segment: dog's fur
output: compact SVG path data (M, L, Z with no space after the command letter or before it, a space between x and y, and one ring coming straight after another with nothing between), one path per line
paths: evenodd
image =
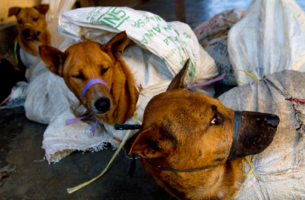
M149 102L145 110L143 122L139 131L126 143L125 147L129 154L136 153L141 157L141 161L147 171L156 181L159 184L174 196L180 199L202 200L203 199L231 199L234 194L240 187L246 178L242 168L243 156L258 153L268 147L272 140L279 122L278 116L268 114L249 112L243 112L240 133L240 137L245 134L253 138L261 137L260 142L252 146L262 149L258 150L252 149L250 153L241 149L235 155L234 159L228 160L228 156L232 145L234 129L234 111L223 106L218 100L203 94L189 91L183 88L183 80L187 67L185 66L173 81L166 92L156 96ZM178 170L200 168L206 166L214 166L212 168L190 172L183 172L171 171L157 168L156 166L160 166ZM259 136L261 134L265 134L269 139Z
M125 32L121 32L104 45L91 41L87 41L75 44L70 47L64 52L52 47L44 45L40 47L40 55L42 60L51 72L63 78L67 86L94 117L100 121L112 125L116 123L123 123L128 119L132 117L136 109L136 104L139 94L133 77L125 63L121 58L124 49L128 41L127 36ZM110 92L103 84L95 84L86 92L84 100L82 99L81 94L84 87L90 80L95 78L99 78L105 81L110 87ZM103 104L103 109L99 109L99 104Z
M22 7L10 7L8 15L9 17L15 15L17 20L17 24L18 42L22 49L31 54L39 57L39 45L51 45L51 39L50 34L47 29L47 25L45 15L49 8L49 4L42 4L38 6L21 8Z

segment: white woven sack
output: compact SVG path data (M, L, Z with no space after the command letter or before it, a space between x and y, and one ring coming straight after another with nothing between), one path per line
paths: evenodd
M234 88L220 96L219 99L224 105L235 110L239 110L256 111L275 114L279 116L280 120L274 139L269 147L259 154L247 157L253 164L253 171L241 186L234 199L245 200L265 200L270 199L274 200L281 199L304 199L305 195L305 142L304 138L305 130L305 103L290 102L284 99L292 97L294 98L305 99L305 73L291 70L285 70L283 71L268 75L258 82L248 84ZM245 160L243 168L246 175L250 172L250 167ZM255 178L254 172L258 176Z
M228 39L228 50L231 63L235 71L235 76L239 85L247 83L261 79L265 75L271 74L277 72L287 69L305 72L305 23L304 25L305 15L302 9L298 6L294 0L253 0L243 19L233 26L229 32Z

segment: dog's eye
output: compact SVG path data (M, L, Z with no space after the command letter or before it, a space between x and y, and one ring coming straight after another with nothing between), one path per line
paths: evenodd
M84 76L80 74L76 75L73 75L72 77L77 79L84 80Z
M22 24L22 19L18 20L18 23L21 24Z
M107 68L103 68L101 71L102 74L106 73L108 71L109 67Z
M33 18L33 21L37 21L39 19L37 18Z
M212 125L217 125L221 124L223 120L222 120L221 116L220 116L216 114L215 114L212 119L210 123Z
M217 117L214 117L211 122L212 125L216 125L218 122L218 121Z

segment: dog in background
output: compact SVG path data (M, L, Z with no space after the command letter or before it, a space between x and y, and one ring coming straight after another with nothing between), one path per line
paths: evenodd
M47 29L47 25L45 15L49 9L49 4L42 4L37 6L21 8L22 7L10 7L8 15L9 17L15 15L17 22L17 34L18 43L20 46L19 55L22 62L26 67L30 67L32 65L36 64L40 61L39 54L39 45L51 45L51 37L49 32Z
M132 117L136 109L136 104L138 99L139 93L136 87L134 79L127 66L121 58L124 49L128 41L127 36L125 32L121 32L111 39L108 43L104 45L91 41L86 41L75 44L71 46L64 52L50 46L44 45L39 47L40 57L50 71L55 74L63 78L67 86L74 94L84 106L98 121L113 125L116 123L123 123L127 120Z
M1 65L4 67L2 75L11 77L10 81L3 87L3 93L0 99L1 99L2 108L9 108L23 105L26 97L26 91L28 83L26 81L31 78L31 71L41 59L39 55L39 45L51 45L51 39L50 34L47 29L47 25L45 15L49 9L49 4L42 4L38 6L21 8L22 7L11 7L9 10L8 17L15 15L17 20L17 40L18 46L15 53L18 59L17 62L19 70L15 70L11 64L7 60L3 59ZM14 94L10 93L14 90Z
M257 154L266 149L271 143L276 132L279 121L279 117L275 115L263 113L242 111L235 111L222 105L218 100L204 94L193 92L183 88L183 80L186 73L188 62L180 72L179 72L170 85L167 92L155 96L148 104L145 110L143 122L140 129L134 136L129 139L125 145L127 152L137 154L141 157L141 161L146 170L156 181L160 185L175 197L181 199L193 200L214 199L231 199L235 193L241 186L244 181L246 176L242 166L245 156Z

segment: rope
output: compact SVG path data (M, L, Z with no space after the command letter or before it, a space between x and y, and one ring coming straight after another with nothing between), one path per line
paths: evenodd
M259 81L258 80L258 78L256 76L245 70L239 69L233 69L236 71L241 71L245 73L255 82ZM237 81L242 83L242 81L238 80Z
M70 194L90 184L104 175L108 170L108 169L117 155L125 144L127 140L128 139L131 132L131 130L128 130L119 146L115 152L111 159L105 168L99 175L92 179L86 182L74 187L66 189L68 190L66 191ZM141 123L138 119L137 114L135 111L134 116L133 116L136 122Z
M247 179L252 173L257 180L258 178L254 170L253 166L253 162L250 162L246 156L245 159L247 163L250 167L251 168L246 177Z
M109 167L112 163L114 159L115 159L117 155L120 151L126 142L129 135L131 131L132 130L128 130L123 139L123 140L114 154L104 170L97 176L89 181L86 182L74 187L66 189L68 190L66 191L70 194L88 185L101 177L107 172Z
M18 61L17 51L18 43L18 38L16 37L14 41L14 55L16 63L16 64L20 63Z

